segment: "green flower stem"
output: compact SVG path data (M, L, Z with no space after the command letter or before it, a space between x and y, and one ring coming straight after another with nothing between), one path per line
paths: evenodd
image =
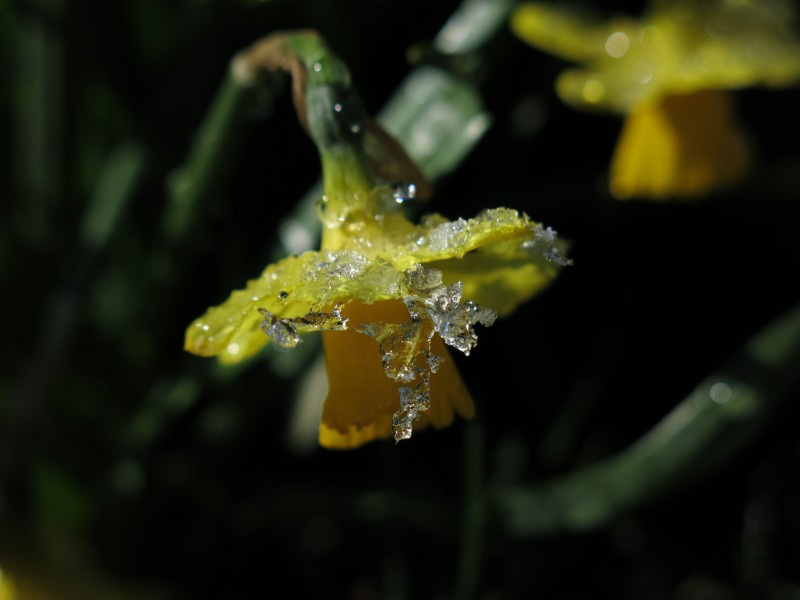
M305 67L307 75L309 87L320 86L337 86L348 90L352 84L350 73L346 65L335 55L329 49L318 35L305 32L300 32L291 36L288 44Z
M362 153L355 148L338 148L323 152L321 156L323 176L322 189L331 201L335 200L348 202L352 193L362 192L366 193L373 189L375 184L374 179L369 171L365 166L365 159Z
M465 477L466 482L461 551L457 576L455 596L456 600L469 600L478 596L478 591L484 534L488 509L484 485L485 455L483 430L479 421L471 421L466 424L465 429L464 449Z
M51 0L40 4L39 10L32 13L46 15L46 20L33 16L19 20L16 30L15 67L11 72L17 74L10 89L14 90L14 117L11 121L14 147L9 155L4 156L5 161L10 156L14 161L12 171L20 197L15 209L14 222L28 244L44 246L57 225L54 221L54 210L65 194L64 144L65 134L65 45L63 36L47 22L58 22L65 15L65 1Z
M347 203L354 193L367 192L375 186L375 178L369 165L364 148L364 138L366 126L366 114L353 86L349 71L345 64L327 48L322 40L315 35L301 33L290 38L289 45L301 61L305 70L306 86L303 91L304 113L301 117L318 149L322 164L323 190L332 202L343 201Z
M495 491L497 514L511 534L526 538L566 531L581 531L601 527L654 498L694 480L738 455L743 446L761 432L765 424L800 381L800 306L797 306L752 337L734 357L704 381L654 428L628 449L606 460L572 472L563 477L536 485Z
M491 123L491 117L484 110L478 87L460 75L443 68L423 65L414 69L401 84L376 118L401 144L431 182L435 182L456 168L484 135ZM465 0L437 34L434 44L439 52L448 54L477 52L505 27L506 20L515 3L508 0ZM274 250L275 258L309 249L314 245L304 245L304 241L319 239L320 224L316 214L315 204L321 194L321 186L317 184L296 204L290 215L283 220L279 228L279 243ZM441 114L448 114L448 119L442 119Z

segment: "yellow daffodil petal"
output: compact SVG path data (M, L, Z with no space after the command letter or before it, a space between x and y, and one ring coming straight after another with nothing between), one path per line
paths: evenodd
M185 350L201 356L217 356L222 363L229 364L245 360L259 351L269 342L269 338L260 326L264 320L264 310L280 318L299 318L323 306L330 306L356 297L368 303L396 297L402 275L383 261L370 262L368 258L356 252L344 250L336 252L307 252L299 256L287 258L267 267L260 277L249 281L243 290L234 291L227 300L218 306L210 308L186 329Z
M458 281L463 282L463 296L493 310L500 316L508 315L524 302L550 285L557 273L559 266L566 262L562 255L565 248L556 246L550 248L551 255L547 257L535 248L513 241L507 241L479 248L461 258L429 263L428 267L442 271L444 281L449 284Z
M750 156L745 136L737 126L728 93L714 90L708 90L687 95L667 96L654 105L646 104L628 115L612 161L610 186L612 194L619 199L642 197L656 199L700 197L715 188L730 184L740 179L747 171Z
M370 305L354 302L343 309L342 313L354 327L346 332L323 332L329 390L324 404L318 440L323 447L339 449L354 448L375 439L392 437L393 432L392 416L400 410L399 390L403 383L391 379L386 375L379 346L375 339L356 330L359 326L372 323L400 324L409 319L409 313L402 302L388 301ZM415 429L423 428L430 424L437 428L449 427L456 412L465 419L474 416L474 404L453 360L440 337L436 336L430 342L431 352L444 359L430 378L430 409L420 413Z
M555 4L523 3L512 15L510 23L511 28L518 37L532 45L549 53L569 61L584 62L597 56L602 50L602 44L606 38L606 24L572 8Z
M395 248L391 261L400 269L409 269L413 265L464 257L468 252L506 242L513 242L518 245L537 241L533 239L540 226L525 215L509 208L497 208L484 211L472 219L448 221L440 215L430 215L424 219L422 224L415 228L406 243ZM540 255L548 249L548 244L541 244L538 250Z
M234 291L224 303L210 309L187 328L184 349L200 356L216 356L224 365L240 362L251 357L270 342L265 330L271 318L293 320L282 324L300 332L325 328L318 319L303 327L303 317L355 300L367 304L405 297L409 292L404 283L405 276L419 264L457 259L470 255L464 264L464 272L473 271L474 276L466 283L468 294L465 299L494 297L505 313L540 290L556 275L558 260L548 266L546 262L559 254L552 234L524 215L510 209L498 208L485 211L473 219L448 221L439 215L428 216L421 225L414 226L397 214L388 214L385 219L351 231L344 227L336 236L338 249L307 252L299 256L287 258L267 267L259 277L248 282L243 290ZM495 292L485 288L514 279L518 282L514 287L514 295L501 302ZM496 272L479 274L474 269L481 265ZM479 250L483 260L471 258L470 254Z

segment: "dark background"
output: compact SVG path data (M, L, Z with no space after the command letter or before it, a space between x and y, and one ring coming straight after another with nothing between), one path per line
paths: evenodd
M3 282L0 390L3 471L0 501L0 564L14 579L39 581L51 598L91 597L92 581L109 578L123 599L147 583L175 598L271 598L286 585L294 598L454 598L463 546L466 459L464 423L440 432L426 431L401 444L374 443L352 452L296 449L286 442L296 390L305 368L302 357L291 374L282 374L265 360L228 372L182 351L183 331L190 321L255 275L270 261L278 223L320 176L316 150L295 119L289 95L250 107L252 116L188 235L175 245L160 235L171 174L184 160L232 56L257 38L282 29L316 28L349 66L368 112L376 114L410 70L409 49L427 47L458 2L306 0L300 1L0 0L0 273ZM485 480L535 484L612 455L644 434L753 334L794 305L800 264L797 90L745 90L737 94L741 119L753 136L759 164L743 185L695 203L616 202L605 191L608 164L621 121L615 116L583 114L565 107L553 93L553 80L565 64L522 44L504 27L480 56L480 69L470 73L495 121L461 166L438 182L430 208L454 219L494 206L515 207L570 239L573 262L549 290L480 334L480 344L469 358L456 357L477 403ZM675 481L670 491L592 531L519 538L490 511L481 548L477 581L465 598L800 598L800 451L796 389L766 429L698 481ZM100 251L88 251L79 236L81 224L108 157L128 142L142 150L146 163L120 223ZM592 2L597 9L639 11L640 2ZM552 424L565 422L568 435L553 440Z

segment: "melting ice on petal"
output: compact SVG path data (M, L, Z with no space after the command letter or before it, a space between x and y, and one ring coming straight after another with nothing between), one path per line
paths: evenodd
M280 348L291 349L297 347L302 341L300 333L315 331L330 330L338 331L347 329L347 319L341 315L341 305L336 305L330 313L324 312L312 311L301 317L285 318L279 318L266 309L261 308L257 311L263 315L263 321L259 326Z
M424 301L424 306L436 329L446 343L468 355L473 347L477 344L477 335L474 330L474 325L478 323L488 327L493 324L497 316L495 312L489 309L485 309L470 301L461 303L463 285L460 281L452 285L437 289L431 296Z
M421 383L413 388L406 386L401 387L399 391L400 397L400 410L393 415L393 435L396 442L410 438L413 431L413 423L419 419L421 413L427 410L430 406L430 384L429 377L424 377Z
M393 380L407 384L399 388L400 410L393 415L393 430L396 441L411 438L413 424L430 405L430 378L439 368L444 359L430 351L433 334L438 333L445 343L458 349L468 355L477 342L474 326L479 323L487 327L494 322L496 315L494 311L483 308L471 301L462 302L463 285L459 282L449 286L444 285L441 271L430 269L418 265L405 273L403 282L410 294L404 299L411 319L398 324L378 322L360 325L359 331L378 341L384 373Z
M459 282L449 286L443 285L441 272L417 266L414 270L408 272L406 276L406 284L413 293L405 301L412 318L421 319L425 315L432 321L435 330L447 344L458 349L467 355L477 343L477 336L473 327L479 323L485 326L493 325L497 315L493 310L483 308L471 301L462 302L463 283Z
M405 274L404 281L409 290L416 294L422 294L429 293L443 286L442 275L441 270L425 268L418 264L416 267Z
M427 359L429 368L432 373L436 373L444 360L441 356L432 353L428 353L426 357Z
M430 351L432 338L435 332L433 324L429 319L418 319L413 317L400 324L388 323L371 323L362 325L359 331L376 339L379 345L384 371L389 378L410 385L404 385L399 388L400 410L393 415L393 434L396 441L410 438L413 430L413 424L430 405L430 376L438 370L439 366L444 359Z
M427 237L428 245L432 250L439 251L444 251L449 248L464 244L469 238L468 222L462 218L453 221L445 222L437 226L431 230Z
M362 273L369 264L369 259L362 254L351 250L341 250L323 253L319 261L310 266L304 277L308 281L315 281L324 280L333 283L338 281L354 279Z
M435 330L429 320L416 319L412 318L402 323L370 323L362 325L359 331L374 338L378 342L385 374L393 380L407 383L415 380L417 376L430 370L430 344Z

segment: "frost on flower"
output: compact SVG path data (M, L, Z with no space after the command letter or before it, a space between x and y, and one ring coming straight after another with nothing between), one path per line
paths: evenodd
M302 340L300 334L305 332L329 330L338 331L346 329L347 319L341 316L341 306L337 305L329 313L312 311L301 317L283 318L277 317L263 307L256 310L263 315L263 320L259 326L277 346L287 349L295 348Z
M442 283L442 272L418 266L405 274L404 282L409 292L404 301L409 313L409 319L398 324L380 322L363 324L359 330L378 342L382 365L387 378L406 384L399 388L400 400L400 410L393 415L392 423L395 440L410 438L413 425L430 406L430 379L446 359L432 352L431 343L434 334L438 334L444 342L467 355L478 342L474 327L478 323L489 327L494 321L497 315L493 310L481 308L473 302L462 302L460 281L448 287Z
M198 355L217 356L222 363L235 363L251 357L270 342L285 348L295 347L307 332L323 331L331 390L323 415L320 441L330 447L350 447L391 434L398 440L409 438L415 425L446 426L455 412L470 417L475 407L445 346L470 354L477 343L477 325L488 326L549 285L563 264L565 246L553 233L516 211L502 208L485 211L474 218L448 221L439 215L430 215L414 226L399 209L337 223L336 235L323 240L324 249L289 257L267 267L259 277L196 320L187 330L186 349ZM385 383L379 384L374 374L366 375L368 360L374 360ZM388 191L380 188L372 192L382 212L387 206L378 200ZM361 377L371 380L365 392L361 392ZM374 353L374 359L365 358L364 353Z

